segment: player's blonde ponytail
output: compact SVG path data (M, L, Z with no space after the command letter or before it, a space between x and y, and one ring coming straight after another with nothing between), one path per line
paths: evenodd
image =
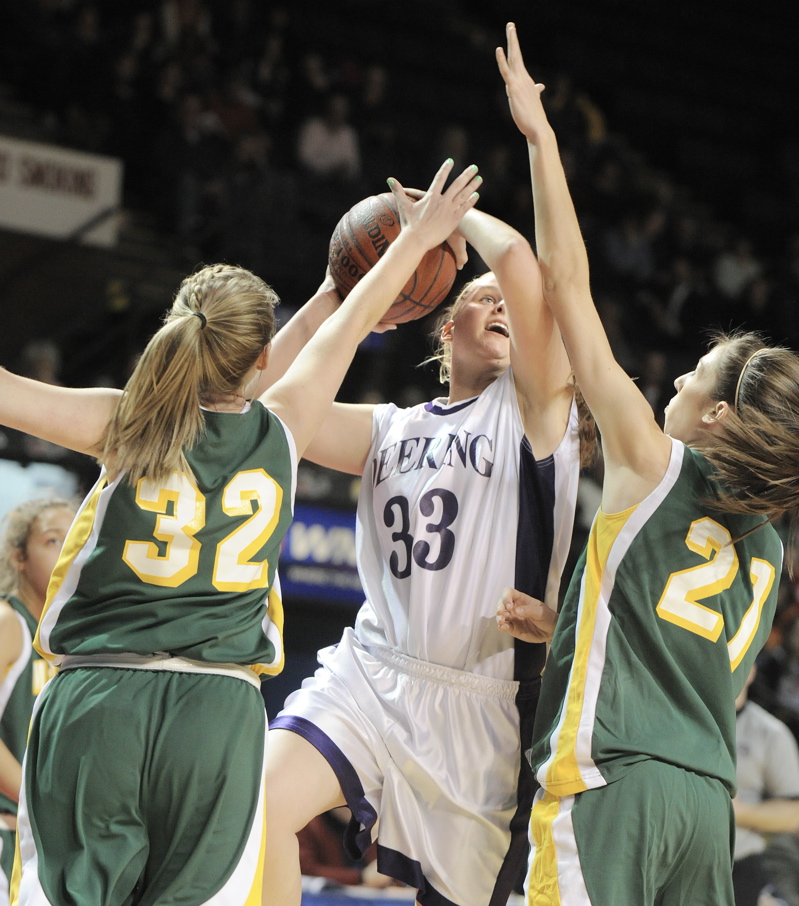
M209 400L235 396L242 388L243 379L274 334L276 294L264 281L245 269L224 265L207 266L184 280L159 332L151 338L139 360L104 436L101 460L113 475L124 471L132 484L144 476L161 482L173 471L190 472L184 453L201 438L205 422L200 406Z

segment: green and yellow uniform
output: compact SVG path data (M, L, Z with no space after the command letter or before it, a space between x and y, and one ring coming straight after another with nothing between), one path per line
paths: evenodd
M706 458L675 440L669 465L661 484L640 504L616 515L598 513L560 615L542 685L530 759L542 788L534 809L531 833L535 847L530 880L530 903L536 903L536 890L553 902L624 906L680 902L688 887L706 891L691 903L731 903L731 797L735 790L735 700L769 631L776 606L783 548L775 530L760 517L723 515L711 505L719 493ZM717 853L714 876L695 874L707 860L707 846ZM611 848L603 831L613 829Z
M194 906L205 903L259 903L264 823L262 778L266 727L258 676L280 672L283 666L282 607L276 570L281 541L291 522L296 476L296 450L284 423L257 402L241 414L205 412L206 434L186 456L195 478L176 472L160 485L144 478L133 488L122 475L109 483L104 473L79 510L52 578L34 647L60 671L37 701L28 749L19 830L21 880L16 871L11 895L24 904L44 895L49 903L114 904L166 902Z
M0 679L0 738L18 762L22 763L35 698L53 671L51 667L33 651L32 642L37 626L36 620L20 599L14 596L4 599L14 611L19 622L22 638L22 643L19 656ZM7 891L13 863L15 840L15 833L5 827L0 816L0 869L6 878L5 883L0 878L0 906L8 903ZM0 815L17 816L17 803L0 792Z

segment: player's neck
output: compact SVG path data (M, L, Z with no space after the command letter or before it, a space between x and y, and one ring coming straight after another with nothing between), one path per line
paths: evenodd
M226 394L228 395L205 396L201 398L201 405L207 410L219 412L229 412L238 413L242 412L247 403L245 396L240 394Z
M495 369L487 369L478 374L469 375L465 378L457 374L454 368L451 376L448 403L453 404L479 395L501 375L503 369L499 371Z
M40 620L44 607L44 602L25 581L24 576L16 592L16 596L22 603L37 622Z
M464 400L472 398L479 395L489 386L495 381L496 375L489 378L467 382L457 382L453 380L450 384L450 390L448 396L448 404L451 405Z

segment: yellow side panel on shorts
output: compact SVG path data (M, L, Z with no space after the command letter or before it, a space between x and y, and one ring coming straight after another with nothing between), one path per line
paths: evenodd
M15 836L15 853L9 889L9 906L17 906L18 902L20 882L21 880L21 861L19 839L18 832Z
M544 791L543 797L534 804L531 817L531 833L535 847L535 854L530 871L526 893L527 906L560 906L561 902L558 881L558 872L557 857L552 828L553 822L559 812L560 798Z
M257 867L251 890L243 906L261 906L263 897L263 882L267 826L265 802L264 801L263 814L264 814L260 849Z

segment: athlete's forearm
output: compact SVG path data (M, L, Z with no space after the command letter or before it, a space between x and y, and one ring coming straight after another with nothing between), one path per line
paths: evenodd
M744 803L736 799L734 805L736 824L740 827L763 833L791 832L799 829L799 800L779 799L766 800L758 803Z
M303 306L277 333L272 342L264 389L274 384L283 376L304 346L314 335L323 322L337 309L341 302L332 283L322 283L318 291Z
M15 802L19 802L20 791L22 778L21 765L16 759L2 740L0 740L0 792Z

